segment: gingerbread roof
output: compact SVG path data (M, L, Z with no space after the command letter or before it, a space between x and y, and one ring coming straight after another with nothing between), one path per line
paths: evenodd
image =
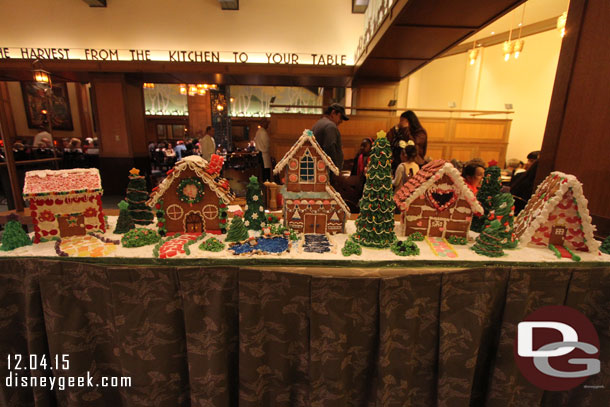
M152 206L157 203L160 198L180 176L184 170L189 169L193 171L225 204L229 204L234 200L234 195L231 191L227 180L219 177L217 173L210 174L208 171L209 164L206 160L199 156L194 155L185 157L176 164L173 169L168 172L168 175L151 194L150 198L147 202L147 205Z
M550 220L549 218L558 205L562 202L565 194L571 190L573 199L575 200L579 219L587 248L592 252L596 252L599 247L599 243L594 238L595 227L592 223L592 219L588 210L588 201L585 197L583 192L582 185L575 176L556 171L548 175L545 179L537 188L533 196L531 197L526 206L515 219L514 224L515 233L521 242L525 244L529 243L532 237L538 229Z
M311 145L317 152L325 163L329 170L333 172L335 175L339 175L339 170L328 155L324 152L319 144L318 144L312 131L306 129L297 141L284 156L281 161L276 164L273 173L277 174L287 165L289 161L304 144L307 143Z
M30 171L26 173L23 195L26 198L39 195L60 195L73 193L90 192L101 192L102 188L99 170L95 168L88 169L76 168L78 169L54 170L42 170Z
M443 177L443 175L447 175L452 181L459 198L465 199L470 206L473 212L482 214L484 211L476 197L468 187L457 169L449 162L442 160L434 160L425 165L412 177L395 193L394 198L396 205L402 210L406 210L410 204Z

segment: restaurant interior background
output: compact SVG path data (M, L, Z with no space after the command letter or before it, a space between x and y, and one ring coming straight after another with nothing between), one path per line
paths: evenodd
M230 152L245 147L256 131L260 117L269 117L273 157L278 161L304 129L310 127L321 114L321 107L335 101L346 105L352 120L341 125L346 160L355 155L362 139L394 125L399 114L407 108L416 111L429 135L428 157L465 160L475 157L504 163L513 157L524 161L528 153L542 148L569 5L569 0L504 1L503 7L474 2L425 8L425 2L390 0L288 2L280 7L272 0L227 1L223 0L188 0L171 9L159 0L143 2L81 1L62 8L45 1L9 4L0 0L4 16L0 36L5 53L0 56L0 81L6 116L12 123L11 139L28 141L39 131L31 122L24 106L24 82L32 80L33 60L20 58L24 49L70 49L70 59L40 54L38 66L50 71L55 85L66 86L72 130L53 129L54 138L98 138L100 147L99 164L105 181L106 194L120 194L125 189L127 172L132 166L149 167L147 143L193 137L209 125L216 127L216 141ZM388 44L380 42L392 29L404 36ZM415 21L396 21L399 10L410 11ZM193 63L188 50L202 50Z

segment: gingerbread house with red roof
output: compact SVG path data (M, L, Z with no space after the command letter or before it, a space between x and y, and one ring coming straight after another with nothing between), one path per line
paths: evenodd
M483 214L483 209L470 189L466 185L459 172L451 163L443 160L435 160L425 165L396 192L394 198L396 205L401 211L401 228L405 237L417 231L426 236L437 237L467 237L474 214Z
M103 193L100 176L98 169L69 169L67 170L46 170L30 171L26 173L23 194L24 199L29 201L30 213L34 227L34 243L57 239L63 237L85 235L89 232L105 232L105 221L102 206L101 197Z
M346 204L340 195L329 183L329 171L339 176L339 170L317 142L311 130L305 130L297 141L286 154L273 170L275 175L285 170L284 183L280 191L283 196L283 213L284 225L300 233L332 234L337 233L343 233L345 229L345 223L350 213Z
M219 176L223 165L223 158L217 155L212 155L210 162L198 156L189 156L182 159L167 173L167 177L152 192L147 204L156 212L158 229L161 234L182 233L200 233L204 232L225 233L227 225L227 207L234 200L234 195L231 191L227 180Z
M564 247L574 250L596 253L599 247L599 242L594 239L595 228L588 210L588 202L583 193L582 184L572 175L565 174L557 171L550 174L537 188L535 193L514 221L514 230L521 243L536 246L547 246L551 244L557 247Z

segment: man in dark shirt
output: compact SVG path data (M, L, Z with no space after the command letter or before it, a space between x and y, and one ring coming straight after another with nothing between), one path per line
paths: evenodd
M349 120L345 113L344 107L337 103L333 103L325 109L323 117L312 126L312 131L317 141L323 150L331 159L341 172L344 159L342 148L341 137L338 127L343 121Z

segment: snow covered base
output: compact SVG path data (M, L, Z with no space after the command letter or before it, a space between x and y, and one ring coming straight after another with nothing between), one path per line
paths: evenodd
M529 263L559 263L577 265L572 260L564 258L558 259L553 252L547 248L531 247L519 247L513 250L505 250L505 256L497 258L490 258L478 255L470 249L474 242L475 233L471 235L468 245L451 245L457 254L456 258L440 257L436 256L426 241L416 242L420 250L420 256L401 257L394 254L390 249L375 249L363 247L361 256L344 257L341 253L341 249L344 245L349 235L355 232L355 226L354 221L348 221L346 225L347 234L328 235L331 248L329 252L319 253L303 251L303 235L298 242L293 243L289 251L279 254L255 254L251 256L237 256L226 248L219 252L210 252L199 249L199 244L190 245L190 254L183 253L179 254L171 259L226 259L237 264L245 260L250 264L257 259L276 259L288 264L292 258L297 263L301 260L306 262L317 261L322 265L326 262L347 261L372 262L386 262L407 264L419 261L441 261L449 265L453 263L458 267L460 262ZM59 257L55 249L55 242L46 242L20 248L7 252L0 252L0 257ZM152 259L154 244L137 248L127 248L119 246L105 257L112 258L145 258ZM610 266L610 255L591 253L578 252L582 262L607 262ZM113 240L119 240L122 236L108 232L102 236ZM114 230L117 217L109 217L110 231ZM224 241L225 235L215 235L219 240ZM258 236L258 232L249 231L250 236ZM155 229L151 224L148 228ZM399 236L401 240L405 237Z

